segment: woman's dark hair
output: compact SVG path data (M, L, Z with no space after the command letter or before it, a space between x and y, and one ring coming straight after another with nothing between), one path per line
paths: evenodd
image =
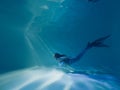
M55 53L54 56L56 59L61 57L66 56L58 53Z

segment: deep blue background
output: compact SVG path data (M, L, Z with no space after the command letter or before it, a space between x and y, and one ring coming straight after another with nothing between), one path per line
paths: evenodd
M43 0L1 0L0 3L0 73L2 73L10 71L24 68L29 67L36 65L47 66L52 66L56 65L56 61L54 59L50 54L49 49L53 52L57 52L64 53L71 57L76 55L86 46L87 42L106 35L111 34L112 36L104 43L107 43L112 47L108 48L95 48L90 51L83 57L79 63L82 66L88 67L89 66L96 67L100 67L98 68L104 67L108 69L115 75L119 76L120 62L120 55L119 57L120 49L120 42L119 38L120 30L120 11L119 13L120 5L119 7L120 1L118 0L99 0L95 3L89 2L86 0L67 0L61 4L62 3ZM28 42L25 37L29 33L29 38L34 48L34 50L30 48ZM25 31L31 21L30 27L28 28L28 32ZM47 9L43 8L44 4L48 6ZM41 37L43 41L39 40ZM32 19L35 14L34 20ZM34 35L34 38L31 36Z

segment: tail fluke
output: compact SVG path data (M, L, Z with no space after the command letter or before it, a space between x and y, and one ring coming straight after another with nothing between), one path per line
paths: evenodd
M111 36L112 35L107 35L107 36L99 38L100 39L94 40L97 42L101 42L105 40Z
M105 40L111 36L112 35L107 35L109 36L102 37L98 39L97 39L94 41L90 43L90 41L87 46L88 47L109 47L109 45L104 44L104 40Z

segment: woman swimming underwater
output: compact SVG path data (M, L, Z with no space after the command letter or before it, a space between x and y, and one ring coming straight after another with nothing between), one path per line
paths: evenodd
M57 61L58 61L60 66L70 66L80 60L85 53L89 50L94 47L110 47L102 42L105 42L103 41L110 37L110 35L104 37L94 40L96 41L94 41L90 43L89 41L85 49L75 57L74 58L70 58L63 54L55 53L54 56Z

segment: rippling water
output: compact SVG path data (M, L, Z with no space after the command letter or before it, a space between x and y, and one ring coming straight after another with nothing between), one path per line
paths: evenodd
M52 68L47 69L49 68L32 67L34 68L30 68L22 70L16 71L1 75L0 78L0 89L3 90L120 90L120 84L116 78L110 75L104 74L91 74L73 73L65 73L59 70Z

